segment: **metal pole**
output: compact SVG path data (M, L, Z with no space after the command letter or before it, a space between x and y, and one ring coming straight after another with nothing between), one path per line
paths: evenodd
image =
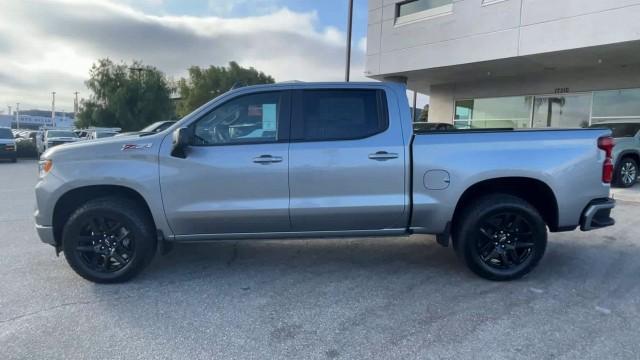
M20 103L16 103L16 129L20 129L20 125L19 121L20 121L19 107Z
M52 126L55 127L56 127L55 120L55 98L56 92L52 92Z
M417 114L417 91L413 91L413 114L412 119L413 117L413 122L415 122L419 119L416 118Z
M345 82L350 82L350 72L351 54L352 32L353 8L353 0L348 0L348 13L347 32L346 53Z
M77 92L74 92L75 97L74 104L74 120L77 120L77 114L79 106L78 99L78 94L80 94L76 91Z

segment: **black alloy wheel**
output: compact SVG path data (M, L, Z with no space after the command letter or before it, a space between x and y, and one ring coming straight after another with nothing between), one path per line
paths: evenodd
M135 239L131 231L119 221L102 216L98 216L87 220L86 224L82 226L75 251L85 266L97 272L110 273L116 272L122 269L131 262L135 255Z
M151 261L156 252L157 244L157 233L150 214L138 203L122 197L106 197L88 201L74 212L64 226L62 236L62 247L68 263L76 273L88 280L99 283L110 283L123 282L132 278L145 268Z
M542 217L534 207L523 199L513 195L496 193L483 196L468 205L454 221L453 240L456 251L472 272L486 279L500 281L517 279L529 273L540 261L546 249L547 239L547 227Z
M532 225L522 216L516 212L505 212L487 216L480 220L479 233L476 244L477 255L487 266L499 269L511 269L520 266L528 260L532 254L535 244L532 239Z

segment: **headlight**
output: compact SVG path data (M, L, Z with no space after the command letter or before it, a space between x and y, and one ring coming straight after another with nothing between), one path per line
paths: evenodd
M52 160L48 159L44 160L39 161L39 176L43 178L46 174L50 172L53 166Z

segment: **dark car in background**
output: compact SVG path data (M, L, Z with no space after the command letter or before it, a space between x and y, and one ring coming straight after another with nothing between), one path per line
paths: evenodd
M620 187L627 188L632 186L637 183L638 179L640 162L640 121L633 122L613 121L607 121L593 124L589 127L594 128L603 128L610 129L615 140L615 146L613 152L614 174L614 184Z
M414 122L413 125L415 131L451 131L456 130L455 126L451 124L447 123L431 122Z
M0 127L0 159L8 159L13 162L17 162L17 150L14 135L10 128Z

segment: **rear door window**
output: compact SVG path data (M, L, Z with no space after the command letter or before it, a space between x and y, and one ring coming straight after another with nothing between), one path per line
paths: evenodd
M299 93L296 103L298 108L293 135L296 140L313 141L350 140L366 138L387 130L388 124L385 102L385 93L381 90L355 90L347 89L337 90L304 90Z

